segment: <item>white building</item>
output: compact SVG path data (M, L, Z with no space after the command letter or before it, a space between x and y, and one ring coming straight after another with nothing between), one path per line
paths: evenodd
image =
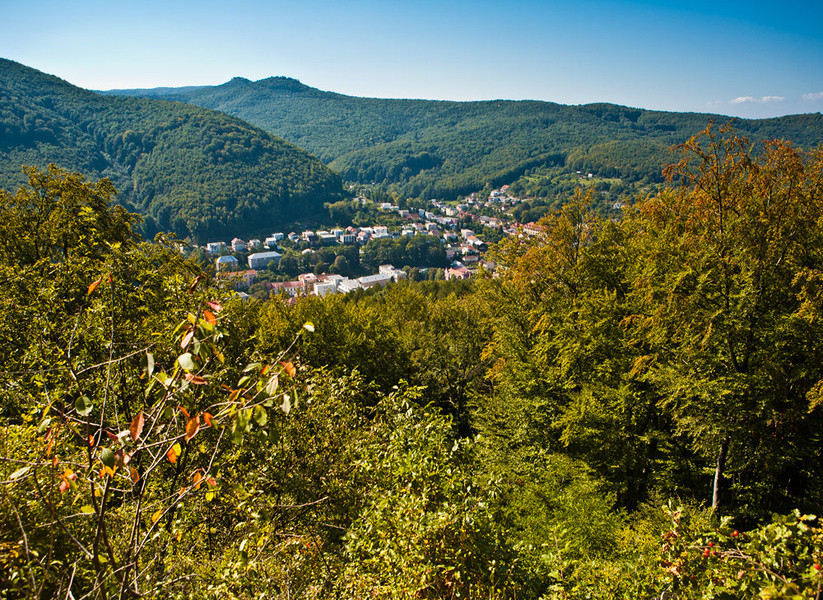
M263 252L250 254L248 257L248 264L250 269L263 269L267 267L269 263L273 261L277 266L282 255L275 251L270 251L268 252Z
M235 238L231 241L232 251L235 252L245 252L247 248L246 242L239 238Z
M379 285L384 286L392 280L389 276L382 273L378 273L373 275L365 276L358 279L360 286L366 289Z
M225 243L221 241L219 242L209 242L206 247L208 252L211 254L220 254L225 247Z
M216 261L216 269L219 271L235 271L238 265L238 261L233 255L229 255L219 257Z

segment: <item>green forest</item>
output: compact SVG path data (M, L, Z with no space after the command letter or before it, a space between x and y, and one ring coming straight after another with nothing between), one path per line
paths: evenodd
M529 176L556 169L566 175L580 171L621 181L609 187L617 198L648 191L663 183L662 168L676 159L669 148L702 130L711 118L723 123L729 118L716 115L654 111L609 104L567 105L537 101L495 101L463 102L362 98L317 90L290 78L274 77L254 82L239 77L219 86L148 90L115 90L109 93L179 100L235 115L315 154L349 181L377 184L407 197L451 199L486 188L516 183L521 193L555 199L565 197L567 186L546 177L538 186L529 182ZM823 118L819 113L758 120L737 120L736 129L753 140L787 139L802 147L815 147L823 137Z
M111 97L80 89L60 79L0 58L0 187L10 189L26 181L22 165L46 166L53 163L64 169L81 172L92 178L107 177L117 186L118 202L145 217L140 230L149 240L159 231L169 231L181 238L189 236L201 242L234 235L239 231L270 231L294 221L323 213L323 203L339 201L343 195L340 177L306 152L236 118L188 105L157 100Z
M151 244L136 236L139 217L114 204L114 186L56 168L27 170L28 182L13 192L0 192L0 341L4 349L0 421L0 598L343 598L648 599L820 598L823 587L823 463L823 150L802 151L781 140L754 145L728 128L711 127L681 145L665 189L626 208L621 219L602 219L582 192L541 220L545 234L506 238L492 250L498 270L466 282L402 282L354 296L308 297L296 302L239 300L160 236Z

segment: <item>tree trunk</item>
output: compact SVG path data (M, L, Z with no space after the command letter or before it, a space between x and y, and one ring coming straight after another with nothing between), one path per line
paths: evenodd
M712 507L715 511L719 507L720 497L720 483L723 473L728 450L729 438L728 434L722 440L718 453L713 486L712 501Z

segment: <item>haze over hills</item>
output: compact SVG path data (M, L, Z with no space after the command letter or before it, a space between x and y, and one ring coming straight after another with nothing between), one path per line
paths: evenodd
M12 191L25 180L20 165L43 166L53 162L62 168L83 173L88 178L109 177L119 190L119 202L147 217L146 233L150 235L159 228L203 240L234 232L273 228L317 212L325 202L341 199L341 178L309 153L235 117L195 106L152 99L111 97L78 88L58 78L0 58L0 187Z
M729 117L707 114L652 111L608 104L570 106L540 101L491 101L463 102L362 98L318 90L291 78L275 77L254 81L237 77L222 85L146 90L116 90L108 93L173 99L225 112L239 117L314 153L349 181L385 184L408 196L452 198L491 185L513 183L526 173L533 177L520 182L523 189L538 176L551 177L553 169L584 170L605 177L619 177L625 182L660 182L662 167L673 160L670 148L702 130L711 119L723 124ZM736 119L736 130L754 140L783 138L803 147L815 147L823 138L823 117L818 113L759 120Z

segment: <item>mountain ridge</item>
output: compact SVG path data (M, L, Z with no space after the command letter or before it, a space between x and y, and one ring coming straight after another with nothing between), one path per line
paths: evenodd
M602 102L577 105L566 105L538 100L494 100L464 101L364 98L319 90L287 77L272 77L255 81L239 80L177 93L173 99L233 114L310 151L348 180L363 183L378 183L407 196L453 198L492 185L517 182L534 173L549 179L558 169L568 172L582 170L635 183L661 183L663 166L675 159L668 149L703 130L709 121L722 122L733 120L739 132L756 140L786 138L801 146L812 147L823 141L823 117L820 112L767 119L732 119L718 114L657 111Z
M120 203L146 217L146 235L162 229L203 240L223 236L232 231L263 227L267 222L272 228L319 212L326 201L335 201L343 195L339 176L306 151L233 116L184 103L156 99L104 95L79 88L53 75L49 75L7 59L0 59L0 186L10 190L25 182L20 165L44 167L49 163L84 174L88 178L110 177L120 193Z

